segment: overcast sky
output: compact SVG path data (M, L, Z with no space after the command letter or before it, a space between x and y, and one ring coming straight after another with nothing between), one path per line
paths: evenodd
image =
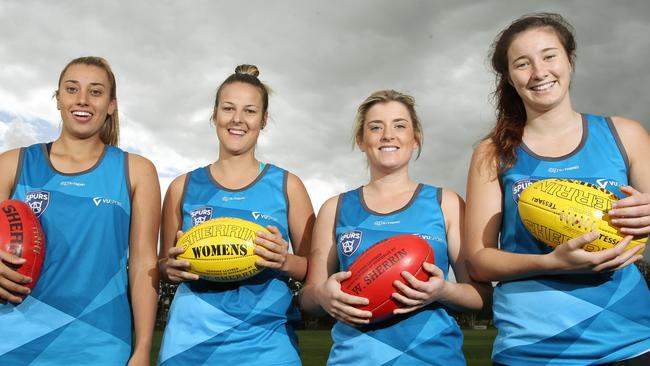
M373 91L391 88L414 95L425 134L422 157L411 165L414 179L452 189L464 196L466 173L473 146L492 126L494 113L489 97L495 82L486 62L489 46L498 32L520 15L536 11L561 12L576 29L578 45L577 67L572 92L574 107L579 111L631 117L650 127L650 1L341 1L43 1L1 0L0 5L0 151L58 137L60 118L52 97L60 71L69 60L84 55L101 55L111 63L117 78L122 148L148 157L157 167L164 191L173 177L216 160L218 140L209 121L216 88L241 62L258 65L261 79L274 89L269 108L271 121L259 139L257 157L295 172L305 183L317 210L327 197L363 184L368 176L365 162L359 151L352 148L351 135L356 106Z

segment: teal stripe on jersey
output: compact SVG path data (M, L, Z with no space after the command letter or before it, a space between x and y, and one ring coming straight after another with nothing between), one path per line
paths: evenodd
M0 345L0 364L58 365L66 364L118 365L126 363L131 351L131 314L127 296L127 276L126 269L130 222L130 202L126 172L126 153L114 147L107 147L96 165L87 171L76 174L62 174L52 168L44 145L38 144L23 149L18 180L12 197L27 202L38 215L45 232L47 243L45 260L41 276L31 294L19 305L0 305L0 328L3 334L3 341Z
M170 309L170 315L159 356L159 365L258 365L300 365L294 325L299 319L299 313L292 303L292 296L287 284L288 278L278 272L267 269L247 280L230 283L215 283L202 280L182 283L176 293ZM287 172L271 164L267 164L254 182L240 190L230 190L223 187L210 176L208 167L200 168L190 173L186 184L182 207L184 231L201 222L218 217L238 217L264 226L271 225L277 226L284 238L289 242L287 213L286 184Z
M588 365L612 362L631 357L650 350L650 292L637 268L633 265L612 273L597 275L568 275L546 276L499 283L494 294L494 319L499 331L493 349L493 361L504 364L549 365ZM519 253L540 254L549 253L551 249L533 238L524 227L517 213L517 201L522 190L534 181L549 178L570 178L591 182L620 195L619 187L628 183L626 157L620 146L614 127L608 118L591 115L583 115L583 140L575 151L565 157L549 159L535 155L524 146L517 150L517 163L501 177L504 196L504 204L500 249Z
M389 365L466 365L461 348L463 337L456 322L440 304L435 303L412 313L399 316L366 327L353 327L338 321L332 330L333 345L327 365L366 365L370 366ZM338 205L335 231L338 257L341 271L346 271L356 258L378 241L400 234L416 234L427 240L435 251L435 263L444 273L446 279L449 268L445 222L439 203L440 192L438 188L426 185L419 185L411 201L404 208L388 214L379 214L368 209L363 200L361 188L342 194Z

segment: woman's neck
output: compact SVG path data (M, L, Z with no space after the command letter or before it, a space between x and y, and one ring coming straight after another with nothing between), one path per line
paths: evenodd
M570 100L567 96L562 103L548 110L538 111L531 108L526 108L527 118L525 131L540 136L548 136L563 135L568 131L575 129L581 120L579 113L573 110Z
M50 160L55 169L64 173L74 173L84 171L94 166L97 162L103 153L106 145L98 138L78 139L72 139L62 135L58 139L53 142L50 152Z
M235 189L243 188L255 180L259 174L260 163L251 153L250 155L221 157L210 166L211 173L215 179L226 188Z

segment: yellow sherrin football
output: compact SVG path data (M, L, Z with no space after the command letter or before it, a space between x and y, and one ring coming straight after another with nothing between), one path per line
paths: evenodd
M586 244L583 248L588 251L594 252L613 247L624 238L619 229L611 224L609 220L608 212L612 207L612 203L618 199L614 194L593 184L577 180L563 179L544 179L536 182L526 188L522 193L518 202L518 211L524 225L534 237L552 247L556 246L585 233L598 230L600 234L599 238L593 242ZM628 248L647 241L647 236L638 236L629 244Z
M184 248L185 252L176 258L187 260L191 266L190 272L197 274L203 279L218 282L229 282L242 280L251 277L260 272L263 268L255 266L255 262L263 258L253 253L256 245L253 241L258 231L269 231L263 227L252 222L237 218L215 218L193 227L182 235L175 246Z

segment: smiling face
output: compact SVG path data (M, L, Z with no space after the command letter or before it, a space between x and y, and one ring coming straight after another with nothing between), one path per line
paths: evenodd
M63 75L56 94L57 106L60 111L63 124L62 134L67 134L82 139L93 137L99 138L99 132L109 116L115 113L117 103L115 99L111 99L111 85L106 71L97 66L81 64L74 64L69 66Z
M507 52L509 81L521 98L526 109L541 112L547 111L569 100L569 88L571 80L572 66L567 54L555 31L549 27L538 27L530 29L519 34L515 37L509 47Z
M371 168L378 169L388 173L407 167L413 152L418 147L411 117L408 109L402 103L394 101L375 104L367 110L363 124L363 131L361 137L357 139L358 146L366 155Z
M263 110L263 99L261 94L259 88L243 82L234 82L224 86L219 95L215 116L215 121L218 138L220 142L220 154L233 155L240 155L249 152L253 153L260 131L264 127L266 119L266 114Z

